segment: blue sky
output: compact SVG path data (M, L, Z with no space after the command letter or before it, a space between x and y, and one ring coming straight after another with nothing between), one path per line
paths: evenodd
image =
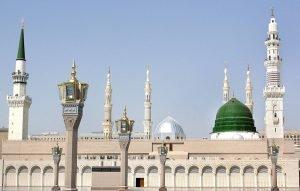
M151 76L153 91L153 116L154 128L168 114L181 123L188 137L207 137L212 130L217 109L221 106L224 61L228 62L230 84L237 98L244 102L244 92L247 64L251 66L255 103L254 114L256 127L260 131L264 126L264 99L262 94L265 82L265 69L263 63L266 54L264 45L270 14L270 7L274 5L281 39L281 55L283 59L282 70L282 81L286 88L285 106L286 129L299 129L298 107L300 109L299 94L300 68L299 64L300 44L300 1L220 1L162 1L158 0L150 1L33 1L0 1L0 125L7 127L8 117L7 95L12 93L11 73L14 69L19 35L21 18L25 17L25 34L27 65L27 70L30 75L28 83L28 94L34 99L30 109L29 130L30 134L52 131L64 132L64 128L57 88L58 83L69 79L69 75L73 58L75 58L78 66L78 78L90 84L89 92L80 128L81 133L102 130L105 75L110 65L112 73L113 97L113 120L121 115L124 105L128 106L128 115L136 121L134 129L142 132L144 86L146 65L151 65Z

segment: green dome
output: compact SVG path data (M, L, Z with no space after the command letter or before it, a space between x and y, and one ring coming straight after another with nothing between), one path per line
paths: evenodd
M235 98L231 98L228 102L223 105L218 111L216 116L215 125L213 129L213 133L222 132L239 131L256 132L256 129L254 125L254 121L252 115L252 114L248 107Z

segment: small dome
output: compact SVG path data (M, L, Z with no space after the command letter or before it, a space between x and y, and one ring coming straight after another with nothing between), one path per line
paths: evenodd
M213 129L213 132L222 132L241 131L252 132L256 132L256 129L254 125L254 121L252 115L252 114L248 107L235 98L232 98L219 109L216 116L215 125Z
M184 132L181 126L176 120L169 116L162 121L158 124L154 132L154 138L156 139L160 139L164 140L165 139L170 140L181 139L185 139L186 137Z

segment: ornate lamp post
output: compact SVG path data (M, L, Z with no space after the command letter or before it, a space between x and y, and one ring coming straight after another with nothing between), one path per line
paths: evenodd
M76 66L74 61L72 68L71 79L67 82L65 82L58 85L59 90L60 94L60 98L63 109L63 117L66 129L66 141L65 164L65 190L77 190L76 185L77 161L77 149L78 133L78 129L82 116L83 111L84 103L87 97L88 84L84 83L78 81L76 77Z
M58 184L59 173L58 172L60 160L61 160L62 148L61 149L57 143L57 146L53 147L52 149L52 153L54 164L54 186L52 187L52 191L59 191L60 189L59 185Z
M165 186L165 165L167 157L168 150L166 146L164 145L159 147L158 146L158 151L160 159L160 166L161 170L159 171L161 171L160 178L160 186L159 191L167 191L167 188Z
M131 138L131 134L133 125L134 124L134 120L130 120L127 116L127 113L126 108L125 106L124 112L122 118L116 121L116 125L119 136L119 143L121 151L121 185L119 191L123 191L128 190L128 186L127 182L128 176L128 150Z
M277 185L277 174L276 169L278 157L279 150L279 146L276 146L274 142L272 146L270 146L270 156L272 164L272 184L271 191L279 191L279 189Z

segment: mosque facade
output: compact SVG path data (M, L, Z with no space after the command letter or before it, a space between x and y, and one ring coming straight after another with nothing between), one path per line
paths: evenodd
M278 186L284 188L299 187L299 179L300 149L299 145L300 135L298 131L284 131L284 123L283 100L285 89L280 80L280 69L282 60L279 53L280 41L275 17L272 13L268 28L268 36L265 42L267 53L264 63L266 70L266 84L264 94L266 107L264 132L259 133L256 128L252 113L254 105L252 94L252 86L249 68L247 72L245 91L246 96L245 104L230 95L230 87L227 69L225 71L223 90L223 104L217 112L214 126L210 135L210 139L199 138L193 139L186 137L183 126L169 115L152 130L153 123L151 116L151 95L152 91L149 68L147 68L145 88L143 132L133 132L129 151L128 186L133 187L145 187L158 188L160 179L158 147L165 143L168 149L168 153L165 171L166 187L187 187L191 188L208 187L237 187L262 188L271 186L271 162L269 154L271 144L279 145L279 157L276 169L277 173ZM2 162L0 166L2 171L0 180L3 187L52 187L54 178L51 148L58 144L65 150L65 136L58 134L28 135L29 108L32 101L26 91L26 86L29 75L26 70L25 48L24 41L24 29L22 28L15 69L12 75L13 83L13 95L7 97L9 109L9 120L8 129L0 129L1 148L0 153ZM111 73L109 69L106 82L105 93L103 127L103 132L99 134L95 133L79 136L77 162L77 186L90 188L92 183L92 166L120 166L120 150L116 133L113 129L112 112L112 92ZM64 187L64 173L65 167L63 154L59 169L59 185Z

